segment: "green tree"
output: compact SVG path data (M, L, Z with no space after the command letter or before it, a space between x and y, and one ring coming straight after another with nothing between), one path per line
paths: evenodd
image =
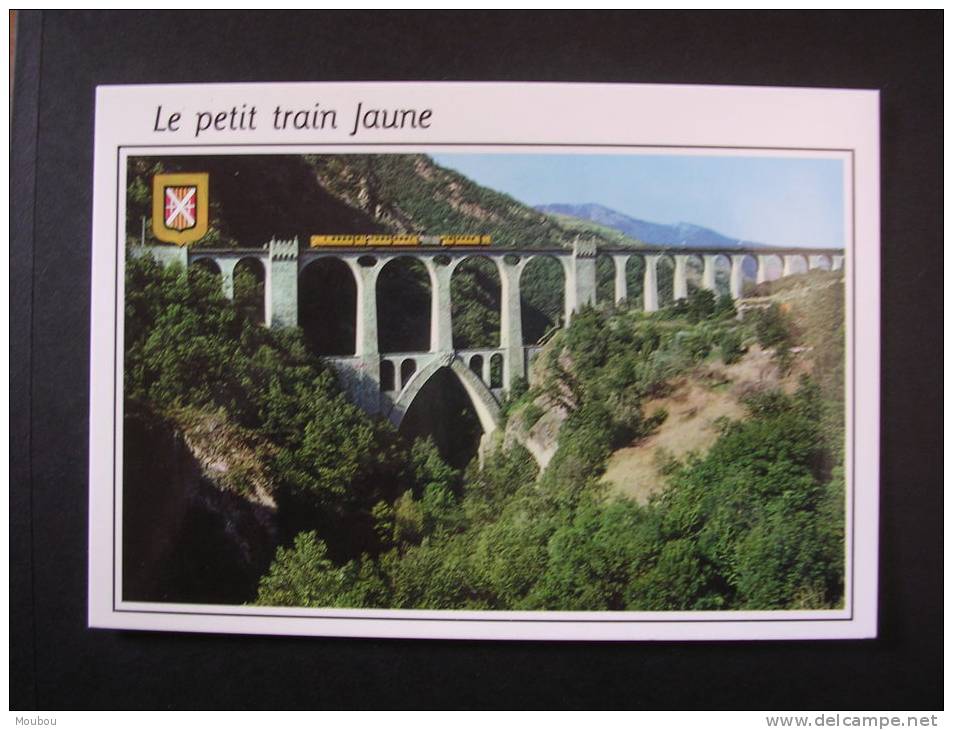
M702 288L697 288L690 293L686 302L686 313L689 321L695 323L703 321L712 317L716 311L716 300L714 292L708 289Z
M737 310L732 296L726 293L720 295L717 299L713 313L714 317L724 319L737 317Z
M746 351L746 349L743 344L743 338L741 333L736 329L730 329L723 332L719 338L718 343L721 358L724 363L729 365L739 361Z
M769 307L760 311L755 322L755 330L758 341L762 348L774 351L774 355L784 372L789 369L792 361L790 351L795 342L795 337L793 331L793 324L783 312L777 303L772 303Z
M293 548L279 547L269 570L261 579L256 604L263 605L307 607L360 607L386 605L389 590L372 562L366 560L352 561L341 567L336 567L328 557L327 548L314 531L296 535Z

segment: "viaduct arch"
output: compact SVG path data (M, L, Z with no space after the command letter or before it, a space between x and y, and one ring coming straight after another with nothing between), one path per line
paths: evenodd
M404 417L419 393L431 378L442 368L449 368L456 376L469 397L485 434L492 434L500 424L500 410L498 401L484 380L466 365L460 357L448 353L432 359L422 370L415 371L402 389L389 412L388 417L395 427L399 427Z

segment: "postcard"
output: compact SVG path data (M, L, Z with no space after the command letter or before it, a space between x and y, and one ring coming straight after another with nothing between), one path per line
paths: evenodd
M96 101L91 368L89 626L106 629L418 638L592 640L866 639L876 636L879 430L879 98L873 91L692 86L406 82L101 86Z

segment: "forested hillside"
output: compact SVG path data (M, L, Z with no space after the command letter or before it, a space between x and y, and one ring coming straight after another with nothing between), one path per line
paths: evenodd
M529 425L551 408L565 413L555 454L541 478L528 452L517 446L496 451L481 469L473 463L463 474L446 468L431 453L422 492L408 489L396 503L379 505L375 518L383 552L341 562L329 556L320 530L299 533L293 546L281 548L259 587L259 604L425 608L613 610L822 609L843 605L843 403L829 371L839 360L819 361L790 396L779 390L753 390L744 398L745 416L719 423L719 437L710 450L660 465L664 486L647 505L612 495L601 477L612 450L648 436L666 420L665 412L646 417L644 401L666 391L672 378L705 362L733 363L754 343L773 352L781 367L790 368L799 339L793 319L776 306L739 323L730 302L701 291L685 303L654 314L623 310L584 310L547 348L539 382L506 405L510 417ZM832 349L837 351L837 316L826 319Z
M185 601L236 594L215 585L216 581L245 581L258 564L258 554L306 529L319 529L332 554L340 559L381 549L373 515L377 503L391 503L407 490L424 488L413 459L433 446L406 444L386 421L370 418L345 398L332 371L306 349L299 332L267 329L249 316L254 280L238 280L233 302L223 296L219 279L201 268L163 267L147 257L127 260L125 328L125 432L136 437L127 439L124 465L126 561L127 583L142 587L128 599ZM160 586L144 577L149 572L175 575L174 579ZM152 534L157 520L169 531L149 543L141 534ZM191 559L183 545L194 546Z

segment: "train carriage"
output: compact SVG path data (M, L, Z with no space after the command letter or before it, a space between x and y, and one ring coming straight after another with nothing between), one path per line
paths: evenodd
M361 247L424 247L487 246L491 245L491 236L483 234L449 235L387 234L317 234L310 237L310 248Z

